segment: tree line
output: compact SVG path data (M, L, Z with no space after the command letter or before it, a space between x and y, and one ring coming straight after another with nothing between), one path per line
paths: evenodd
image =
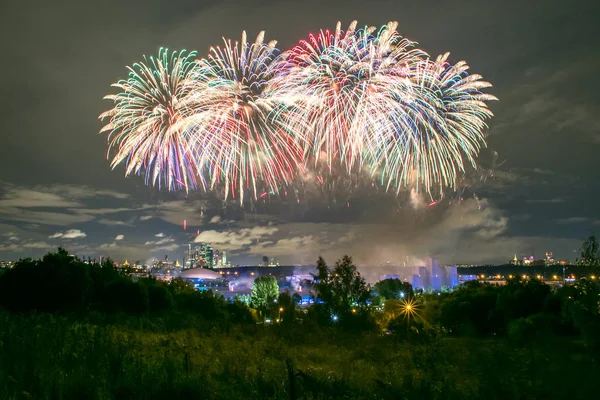
M555 289L536 279L522 280L516 277L503 286L475 281L467 282L450 292L416 294L410 284L396 279L386 279L370 287L357 270L350 256L343 256L331 269L321 257L318 261L311 292L316 302L307 308L299 307L299 295L281 292L273 276L256 277L249 301L238 299L228 301L219 293L195 290L189 283L179 278L166 282L149 277L135 280L117 268L108 260L102 264L88 264L68 255L67 250L61 249L38 260L26 259L18 261L15 266L0 277L0 307L13 312L39 312L84 315L91 313L106 315L121 314L155 316L180 316L185 320L189 314L209 325L251 324L269 322L280 323L284 326L304 324L378 331L404 337L408 335L434 336L439 335L462 336L509 336L528 340L543 335L583 335L593 349L596 345L591 338L598 333L600 318L600 286L596 280L583 279Z

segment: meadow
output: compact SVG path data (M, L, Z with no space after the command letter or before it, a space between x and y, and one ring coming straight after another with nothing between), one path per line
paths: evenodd
M110 265L86 265L59 252L37 260L24 260L0 277L0 399L366 399L588 399L596 397L600 355L599 284L586 279L556 290L538 281L515 281L503 287L476 282L466 284L451 292L415 295L405 283L389 279L372 288L364 287L351 265L338 264L333 272L322 265L320 283L313 288L328 302L300 310L292 297L284 293L263 303L253 298L252 303L229 302L210 292L198 292L180 279L165 283L150 279L134 281ZM335 277L353 277L352 291L341 292ZM412 318L407 318L407 304L414 304ZM265 323L268 317L282 320Z

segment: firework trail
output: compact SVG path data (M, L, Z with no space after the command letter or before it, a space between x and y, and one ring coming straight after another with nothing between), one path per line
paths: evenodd
M293 103L270 90L270 82L275 72L272 65L278 53L275 40L264 44L264 32L260 32L254 43L248 43L244 31L240 43L226 40L223 48L212 47L208 58L199 62L199 67L193 73L193 89L197 113L193 116L194 146L202 151L205 147L214 152L207 157L213 161L211 179L211 189L218 183L223 183L225 196L238 194L240 202L244 201L245 191L248 188L255 200L264 190L277 192L282 185L289 184L304 162L300 145L304 134L297 123L293 129L282 122L282 117L291 118L289 114L293 113ZM219 146L206 146L206 141L212 141L219 137Z
M104 97L114 102L114 107L100 115L101 120L109 120L100 132L108 132L109 149L106 157L113 153L111 165L113 169L122 162L126 163L125 175L145 173L146 183L166 187L170 190L194 188L205 185L198 170L200 166L190 142L191 136L186 123L187 118L195 113L191 104L194 97L189 87L190 77L198 65L194 62L195 52L174 52L170 54L167 49L160 49L157 58L151 57L130 67L129 79L111 85L120 89L120 93Z

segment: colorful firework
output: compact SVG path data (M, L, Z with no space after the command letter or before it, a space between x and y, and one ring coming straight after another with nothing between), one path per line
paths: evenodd
M391 22L376 32L373 27L356 30L357 21L353 21L346 32L341 31L341 23L338 22L335 32L323 31L315 37L311 35L308 40L303 40L295 47L284 54L280 73L277 80L277 89L285 93L302 93L302 120L311 128L307 151L313 154L315 163L324 160L329 167L339 160L351 171L354 163L363 161L362 156L371 134L378 130L387 129L387 115L398 108L396 99L398 95L405 96L411 92L411 85L404 72L410 70L425 54L414 47L414 43L400 36L396 30L397 22ZM294 124L298 119L289 122Z
M109 132L109 154L114 150L111 166L124 162L127 174L144 174L147 182L173 190L197 188L222 192L225 198L238 196L241 204L247 195L263 201L283 188L295 192L312 187L305 179L313 176L315 186L339 199L337 191L350 192L367 183L375 187L374 177L387 190L394 187L397 193L407 185L436 196L448 188L456 189L468 166L472 166L485 142L486 120L493 116L486 103L497 98L480 91L490 85L478 75L468 75L465 61L450 66L447 53L434 60L397 32L397 22L392 22L378 30L372 26L357 30L355 20L344 33L339 22L334 32L322 31L279 56L275 41L264 43L264 31L250 44L244 31L241 42L226 40L224 47L211 48L208 58L193 62L195 54L159 52L159 56L134 65L127 80L114 84L123 92L106 97L114 101L114 107L100 116L109 119L101 132Z
M200 166L195 156L195 152L190 143L191 138L186 119L195 114L191 102L195 98L189 87L191 73L198 67L194 60L195 52L174 52L170 54L167 49L160 49L157 58L152 57L127 68L131 71L128 78L112 85L122 90L120 93L104 97L114 102L114 107L100 115L101 120L109 119L100 132L108 132L109 148L107 158L114 151L110 167L114 168L123 161L126 165L125 175L144 173L147 183L166 187L171 190L195 188L199 185L204 185L198 170Z
M282 122L283 116L289 114L293 108L288 101L270 90L270 81L274 75L273 62L278 54L275 40L264 44L264 32L260 32L254 43L247 43L245 31L240 43L226 40L224 48L211 48L209 58L199 62L199 67L193 75L196 114L192 117L195 136L194 146L199 149L207 149L206 142L218 138L218 146L207 146L214 153L208 157L214 161L211 179L211 188L217 183L224 183L225 196L239 194L239 200L243 203L245 190L249 189L255 199L263 190L278 191L280 186L290 183L297 172L302 166L302 152L299 146L304 135L300 129L291 129Z
M494 116L487 106L486 101L497 100L494 96L479 91L492 85L482 80L480 75L467 75L468 65L463 61L451 66L447 61L449 54L445 53L434 61L427 59L417 64L410 74L412 96L397 96L398 110L388 116L391 128L377 131L370 143L370 160L373 166L380 168L377 172L388 187L395 185L397 189L408 186L421 187L428 193L442 193L445 188L455 189L461 174L465 172L465 166L469 165L475 168L475 159L485 144L484 131L487 127L485 120Z

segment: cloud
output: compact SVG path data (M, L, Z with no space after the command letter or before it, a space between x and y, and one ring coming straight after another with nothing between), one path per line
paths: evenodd
M68 200L56 194L37 190L33 190L16 187L10 185L0 201L0 209L8 207L30 208L45 207L49 208L66 207L76 207L81 205L80 203Z
M201 241L226 243L230 248L238 249L248 247L248 254L259 256L264 255L278 257L282 263L295 264L314 264L318 256L322 255L328 260L334 261L345 254L352 255L359 265L377 265L388 261L399 262L407 257L424 258L430 256L440 257L443 262L453 262L455 258L464 259L466 253L471 259L473 251L470 246L476 249L477 256L489 260L505 260L506 255L487 252L488 244L498 240L502 241L507 230L509 221L504 212L494 207L485 199L471 199L445 207L442 203L434 208L415 211L410 207L396 219L392 214L380 223L369 222L345 223L311 223L301 222L276 224L278 230L258 241L249 241L246 236L235 233L208 231ZM456 250L462 248L463 254Z
M586 217L572 217L568 218L564 218L558 219L556 221L560 224L571 224L584 223L590 221L590 219Z
M62 197L74 199L82 199L104 197L119 199L127 199L131 196L127 194L105 189L100 189L89 186L68 185L60 184L61 185L43 186L38 186L37 190L48 191L58 194Z
M132 226L132 224L122 221L116 220L102 219L95 221L100 224L112 226Z
M149 215L145 215L138 218L142 221L146 221L149 220L153 218L153 216Z
M64 239L70 239L83 238L87 237L87 234L78 229L71 229L64 232L58 232L48 237L48 238L53 239L61 238Z
M129 199L128 195L108 190L96 189L86 186L62 185L22 187L4 182L0 182L0 220L24 222L45 225L51 225L64 226L91 221L100 215L132 211L131 208L120 207L110 208L101 208L89 207L86 203L91 202L99 198L108 198L118 202ZM108 220L104 220L100 223L115 224Z
M244 228L237 231L230 231L226 232L213 230L204 231L197 235L194 241L196 243L209 243L214 247L220 250L225 250L230 251L243 249L253 243L259 241L263 238L272 235L279 230L274 226L257 226L252 228Z
M147 246L152 245L163 245L167 243L170 243L175 241L175 239L169 238L163 238L157 241L147 241L143 244Z
M38 241L39 242L16 243L0 244L0 252L11 252L18 253L28 249L39 249L50 250L55 246L42 241Z
M47 225L67 226L90 221L94 219L94 217L89 215L75 214L67 212L62 212L32 211L24 208L12 207L8 207L0 209L0 219L7 221L16 221L36 224Z
M269 241L260 243L250 248L249 253L250 254L273 257L287 256L288 255L293 254L299 251L306 253L311 253L314 255L316 251L321 249L321 246L317 238L313 236L299 236L301 237L296 237L281 239L274 242Z
M152 252L163 251L174 251L178 250L181 246L178 244L172 244L168 245L165 245L156 247L151 249Z
M230 220L224 219L220 216L218 215L214 215L208 222L208 224L217 225L232 225L237 224L241 221Z
M160 238L165 237L165 234L161 232L162 233L155 234L155 238L156 237Z
M535 204L557 204L564 203L566 200L563 198L553 198L549 199L540 199L534 200L536 199L530 199L526 200L526 203Z
M208 203L207 201L199 200L175 200L173 201L167 201L162 203L157 206L153 206L145 205L146 208L156 208L156 213L157 217L169 223L176 225L182 225L184 220L187 221L187 227L202 226L203 224L203 216Z
M111 242L113 243L108 243L100 245L99 248L100 249L102 250L113 249L117 248L117 243L115 242Z
M124 239L124 235L120 234L116 236L114 240L116 241L120 241Z

